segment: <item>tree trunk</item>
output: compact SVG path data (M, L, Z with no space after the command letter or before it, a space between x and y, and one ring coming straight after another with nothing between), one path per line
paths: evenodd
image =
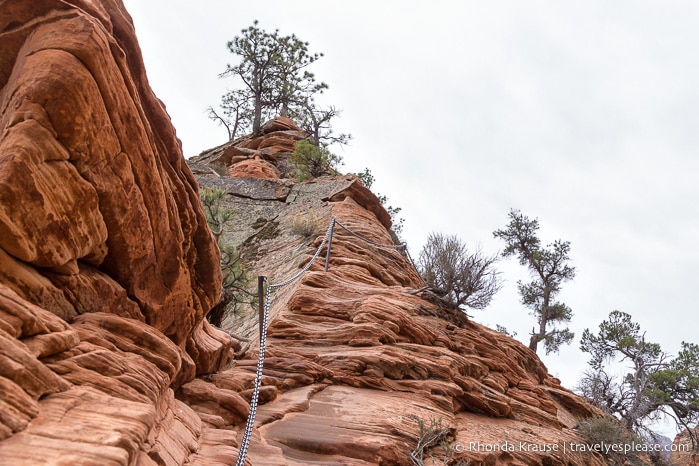
M314 128L313 135L314 145L318 147L320 147L320 130L319 125L316 125Z
M260 130L261 124L262 108L261 95L257 94L256 93L254 103L254 113L252 131L253 134L257 133Z
M208 322L220 328L224 317L227 304L222 297L218 304L213 307L209 312L206 317Z
M254 99L254 108L252 130L253 135L258 132L261 126L262 104L263 86L262 79L259 68L258 69L253 70L253 85Z
M542 301L541 312L539 324L540 325L538 333L531 336L529 348L536 353L538 348L538 342L544 339L546 335L546 329L548 322L548 310L550 299L550 291L547 286L544 289L544 295Z
M531 339L530 337L529 349L536 353L537 351L539 336L538 334L532 334ZM534 328L532 330L534 333Z

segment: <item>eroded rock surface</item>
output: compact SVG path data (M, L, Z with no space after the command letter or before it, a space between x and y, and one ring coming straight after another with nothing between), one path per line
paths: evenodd
M231 358L231 338L208 325L203 317L220 298L218 252L200 207L195 181L182 156L180 144L164 108L150 90L130 17L120 1L0 0L0 463L16 465L61 464L228 464L237 454L235 432L209 429L186 403L175 398L175 391L191 382L197 373L215 372Z
M198 203L196 181L183 160L180 146L163 106L149 89L131 21L119 0L0 0L0 460L3 464L206 465L234 464L251 397L258 349L256 308L225 317L224 332L210 326L203 318L220 297L219 255ZM572 428L580 418L598 414L585 401L560 386L535 355L520 343L475 323L419 290L424 286L409 259L397 248L376 248L337 225L327 273L321 256L299 280L273 292L264 376L248 464L291 465L324 464L407 464L419 434L417 420L439 420L449 429L456 456L477 465L602 465L601 458L537 450L493 452L468 449L470 443L558 444L579 440ZM260 132L201 155L191 164L201 185L225 189L239 217L227 238L245 252L253 276L260 273L276 284L298 273L320 245L331 217L372 243L391 245L390 218L375 196L352 174L296 183L289 179L288 155L306 134L287 118L269 121ZM234 346L239 358L226 366Z
M146 321L179 343L186 339L218 297L216 251L199 208L194 180L183 162L179 143L162 104L154 96L148 87L133 29L120 2L70 2L42 0L4 2L0 19L2 50L0 109L0 245L3 251L3 281L24 297L68 319L85 312L119 308L124 315ZM102 287L102 291L82 300L84 293Z
M398 249L374 247L336 224L327 274L324 270L325 250L299 280L273 292L262 390L249 456L253 464L275 465L330 464L410 464L409 452L417 445L418 421L439 420L452 431L449 439L458 451L453 459L470 460L472 465L500 464L505 465L602 465L604 461L588 454L563 452L563 443L582 442L573 428L581 418L598 415L597 409L561 386L533 352L515 340L466 319L462 313L442 306L433 297L420 291L424 285L408 257ZM306 183L294 183L287 179L230 178L244 159L222 159L220 155L235 145L223 146L190 161L201 185L227 191L229 206L235 210L239 226L226 237L242 249L255 273L267 276L271 283L279 283L296 274L310 259L322 240L332 217L360 236L378 244L393 245L390 218L377 199L355 176L322 177ZM238 339L244 351L233 367L208 376L208 382L229 396L238 392L245 400L251 399L256 364L258 327L256 308L227 316L223 327ZM506 440L517 446L517 451L492 452L485 449ZM212 425L232 423L241 432L244 422L207 418ZM298 223L314 222L313 234L304 237ZM212 415L211 406L193 409ZM542 451L550 445L559 445L560 451ZM276 226L272 235L265 228L272 223ZM276 142L274 130L265 136ZM468 448L479 441L483 448Z
M699 454L693 447L692 441L688 432L685 430L676 436L673 443L673 450L670 455L671 464L692 466L699 465ZM695 435L699 434L699 429L694 428L694 433Z
M280 117L269 121L260 128L259 134L248 135L229 142L189 159L189 163L196 172L198 167L208 167L211 171L221 173L234 178L267 178L271 179L288 178L292 168L288 161L289 156L293 153L297 142L308 137L309 133L302 130L290 119L285 117Z

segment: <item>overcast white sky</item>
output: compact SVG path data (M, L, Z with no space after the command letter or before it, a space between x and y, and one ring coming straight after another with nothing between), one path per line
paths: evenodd
M318 80L329 83L325 101L345 110L334 128L354 135L351 145L340 151L348 173L370 167L376 179L374 190L389 196L389 203L403 208L405 237L415 258L431 230L457 235L471 245L495 253L503 246L491 233L507 224L507 213L512 207L540 220L540 236L545 244L559 238L570 241L577 278L564 286L561 297L575 312L571 327L577 334L575 343L556 356L542 356L551 373L560 377L565 385L574 388L588 358L578 348L583 328L596 328L614 308L631 314L647 332L647 339L661 343L666 351L676 353L682 340L697 342L696 322L699 255L699 153L699 3L692 1L429 1L330 1L124 0L135 24L151 85L170 113L188 158L226 141L226 131L206 118L205 107L217 105L230 84L217 76L237 58L228 52L225 43L258 18L261 28L297 35L326 56L312 66ZM477 322L513 329L526 345L534 320L519 302L516 280L527 279L526 270L511 259L499 264L507 284L488 310L471 312Z

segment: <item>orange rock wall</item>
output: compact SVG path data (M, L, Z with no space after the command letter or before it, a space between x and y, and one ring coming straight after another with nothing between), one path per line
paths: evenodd
M117 308L128 317L141 318L181 344L218 298L216 251L197 201L196 183L184 163L179 143L163 106L150 91L131 23L120 3L44 1L5 1L0 18L2 53L0 108L0 246L3 252L3 281L36 304L43 304L67 320L83 312ZM81 300L83 293L99 286L111 291Z
M230 337L206 324L204 316L219 299L221 279L216 248L198 200L197 185L182 156L181 147L163 105L150 90L130 17L119 0L4 0L0 2L0 463L7 464L181 464L185 461L204 464L229 463L236 453L234 433L217 440L190 408L174 397L175 390L193 380L195 374L215 371L230 359Z

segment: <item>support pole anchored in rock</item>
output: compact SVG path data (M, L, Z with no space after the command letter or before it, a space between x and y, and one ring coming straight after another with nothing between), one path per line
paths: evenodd
M264 291L266 276L259 275L258 278L258 301L259 323L259 330L260 344L262 344L262 333L265 311L265 300Z
M328 243L326 255L324 271L328 272L329 267L329 263L332 245L332 241L333 237L335 223L336 221L335 217L332 217L329 229L328 238Z

